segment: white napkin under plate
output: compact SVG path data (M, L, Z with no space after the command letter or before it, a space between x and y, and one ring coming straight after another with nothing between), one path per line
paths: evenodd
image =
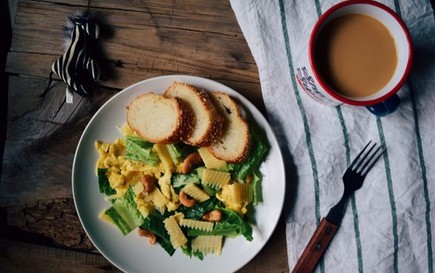
M279 140L285 159L288 191L284 210L285 216L289 266L291 271L320 221L339 200L343 191L342 176L349 163L369 140L382 144L387 150L369 173L362 187L349 200L342 224L315 272L405 272L433 272L435 215L435 35L434 13L428 0L408 0L382 1L402 18L410 30L414 46L414 63L409 79L398 93L401 103L397 111L383 118L375 117L363 107L342 106L334 107L325 106L314 101L298 88L294 72L295 63L304 55L311 29L320 15L339 1L301 0L231 0L231 5L257 64L268 118Z

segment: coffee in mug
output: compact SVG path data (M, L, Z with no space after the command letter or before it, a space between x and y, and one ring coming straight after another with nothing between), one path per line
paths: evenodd
M393 75L397 65L397 55L395 42L390 32L381 22L370 16L359 14L347 14L338 17L327 24L318 34L315 51L316 66L323 80L334 90L344 96L353 97L366 97L374 94L380 90L389 82Z

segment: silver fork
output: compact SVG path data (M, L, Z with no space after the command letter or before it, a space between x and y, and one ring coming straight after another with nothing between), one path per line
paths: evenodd
M345 172L343 176L344 190L342 197L336 205L332 207L326 217L323 218L298 261L292 272L293 273L308 273L313 271L316 267L318 262L323 255L341 223L343 217L347 202L351 194L361 187L367 174L384 151L380 145L376 148L377 144L370 141L357 156Z

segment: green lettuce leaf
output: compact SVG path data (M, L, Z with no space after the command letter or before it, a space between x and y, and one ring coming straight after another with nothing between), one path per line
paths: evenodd
M174 254L175 250L172 246L169 236L164 226L163 220L165 219L165 216L156 211L154 211L146 218L141 226L141 228L148 230L154 233L157 237L157 241L167 253L171 256Z
M102 168L98 168L97 173L98 173L98 177L99 191L107 196L109 196L115 194L116 192L117 191L112 188L111 187L108 178L106 175L107 169Z
M124 236L125 235L132 231L132 229L123 219L113 207L111 207L105 211L105 214L112 222L121 232Z
M251 138L252 142L250 155L246 161L240 164L229 164L234 178L240 181L245 181L248 175L253 174L254 170L259 170L261 164L270 150L270 146L268 142L267 137L264 133L260 132L259 129L252 129L250 130L251 134Z
M171 180L171 182L174 188L179 188L183 187L188 184L191 183L199 184L201 180L200 179L197 173L193 172L188 174L183 174L177 173L172 175Z
M146 163L151 165L155 165L159 162L159 158L157 154L152 151L153 144L149 142L145 141L139 137L133 136L125 136L126 149L126 153L125 158L130 160L135 161Z
M139 226L143 223L144 219L143 217L137 208L137 204L134 200L135 195L132 189L133 188L129 188L123 197L115 199L112 206L123 220L131 229L131 230Z
M255 206L262 202L263 202L262 189L261 185L262 179L262 175L260 171L258 170L254 170L253 174L253 178L250 185L251 185L252 189L253 197L252 204Z
M197 202L193 207L189 208L182 206L179 207L178 212L182 212L185 216L185 218L189 219L200 220L201 218L205 213L210 211L218 207L218 204L221 202L214 196L208 200L201 203Z

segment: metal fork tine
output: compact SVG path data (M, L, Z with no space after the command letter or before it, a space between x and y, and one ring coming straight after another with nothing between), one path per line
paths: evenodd
M383 153L386 150L381 147L383 146L379 146L366 163L361 170L361 175L364 176L367 174L367 173L373 166ZM380 150L380 154L379 152Z
M362 171L364 167L364 162L368 162L366 160L369 155L371 154L372 150L376 147L376 143L375 142L363 156L361 159L353 169L354 170L358 173L358 172ZM365 164L366 166L367 164L367 163Z
M364 152L371 143L372 142L371 139L368 143L357 156L352 162L350 166L349 167L349 168L354 169L355 164L359 161L359 159Z

